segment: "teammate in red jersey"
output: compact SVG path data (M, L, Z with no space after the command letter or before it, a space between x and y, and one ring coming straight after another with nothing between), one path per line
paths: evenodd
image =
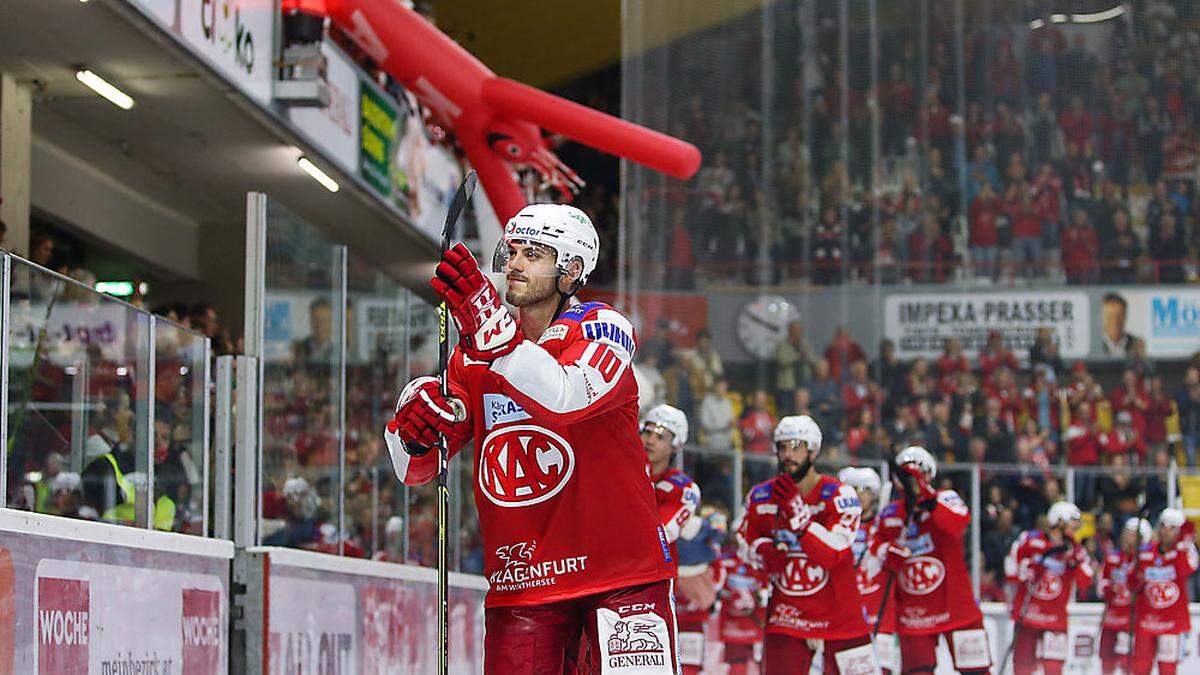
M710 544L711 531L698 514L701 497L699 486L685 473L672 465L672 457L687 442L689 428L686 414L671 405L661 404L648 411L640 426L641 437L647 454L650 475L655 491L659 517L679 568L676 591L677 599L679 656L684 675L698 675L703 664L704 650L704 624L715 601L718 584L710 564L717 556L719 548Z
M1200 556L1191 537L1183 536L1181 532L1186 520L1181 510L1170 508L1161 512L1157 532L1157 541L1143 546L1138 552L1134 569L1133 592L1136 597L1134 612L1136 622L1132 671L1134 675L1148 675L1157 663L1159 675L1175 675L1182 653L1183 641L1190 632L1189 598L1186 581L1200 566Z
M893 596L884 604L883 599L889 574L885 567L889 542L879 536L879 497L882 485L879 475L874 469L848 467L839 472L838 479L854 489L860 500L862 515L852 548L857 569L858 588L862 596L868 624L873 627L879 622L879 629L873 640L877 659L885 674L900 674L899 652L896 633L896 602ZM883 620L878 620L881 608L884 613Z
M762 661L762 644L764 639L766 582L762 574L743 560L733 555L725 555L718 562L724 573L723 578L724 584L720 594L719 635L724 647L724 661L728 666L730 675L749 675L751 665Z
M750 490L738 534L742 557L769 576L772 584L766 629L764 671L771 674L808 673L818 642L824 642L823 672L827 674L877 672L878 667L870 641L870 630L865 619L851 547L862 510L853 489L817 472L814 465L821 449L822 433L809 416L792 416L781 419L773 433L780 473Z
M485 573L491 587L485 601L485 673L562 672L582 653L581 670L636 668L645 673L674 673L678 670L672 590L675 566L647 476L645 451L638 435L637 386L630 366L637 346L632 325L624 316L603 303L583 303L562 311L595 267L600 243L586 214L568 205L539 204L526 207L507 223L492 266L506 274L506 301L518 308L520 324L511 316L469 252L459 244L448 250L431 284L445 300L461 336L447 371L453 402L442 397L436 378L419 378L406 385L385 436L395 470L404 483L415 486L432 480L438 468L437 452L430 452L444 433L453 454L473 439L475 498L485 550Z
M936 652L939 636L946 640L955 668L961 673L984 674L990 671L991 658L981 612L971 590L971 581L964 555L963 539L971 517L967 506L954 490L937 490L931 486L937 475L937 465L932 455L922 447L911 446L896 454L893 486L900 497L887 505L880 514L879 539L888 542L885 565L895 577L896 629L899 633L902 673L933 673L937 665Z
M1025 675L1037 672L1039 667L1044 675L1061 675L1068 652L1067 626L1068 622L1067 605L1077 588L1084 589L1092 583L1094 573L1086 550L1073 539L1081 524L1081 513L1073 503L1061 501L1052 505L1047 515L1047 531L1031 530L1022 533L1014 543L1005 562L1006 572L1011 582L1019 584L1011 605L1011 615L1015 623L1015 633L1012 654L1014 675Z
M1131 595L1130 582L1140 543L1148 543L1154 532L1149 522L1139 517L1127 520L1119 539L1119 547L1111 551L1104 557L1097 583L1097 595L1105 603L1099 646L1102 673L1109 675L1127 667L1130 653L1130 621Z

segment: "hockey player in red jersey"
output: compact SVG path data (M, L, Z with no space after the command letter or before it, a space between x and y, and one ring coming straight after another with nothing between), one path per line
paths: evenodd
M933 673L937 665L936 652L939 636L945 639L955 667L961 673L984 674L990 671L991 658L981 612L971 590L971 580L964 556L963 539L971 517L967 506L954 490L936 490L931 483L937 477L937 465L932 455L922 447L910 446L896 454L893 486L899 496L885 507L880 515L879 537L888 543L886 566L895 577L893 584L901 658L901 673Z
M698 514L701 497L699 486L685 473L672 465L672 457L687 442L689 428L686 414L671 405L661 404L649 410L641 422L640 433L647 455L651 480L654 487L660 522L670 543L673 556L678 562L679 572L676 589L677 601L679 658L684 675L698 675L703 665L704 649L704 624L714 603L719 585L710 564L717 556L719 548L711 542L712 531Z
M1183 512L1170 507L1160 514L1156 541L1143 546L1138 552L1134 572L1133 593L1136 598L1134 612L1136 621L1132 673L1136 675L1149 675L1156 664L1160 675L1175 675L1183 648L1183 641L1190 632L1189 598L1187 580L1200 566L1200 556L1191 537L1183 536L1181 530L1186 522Z
M632 324L623 315L603 303L582 303L564 309L595 267L600 243L585 213L565 205L538 204L524 208L506 224L492 267L506 276L506 300L519 311L519 324L503 306L497 291L462 244L451 247L437 267L432 286L446 302L461 337L447 369L452 401L442 397L436 378L419 378L406 385L384 436L397 474L406 485L421 485L433 479L438 467L437 452L430 451L445 434L451 454L473 441L474 493L485 550L485 572L490 588L485 601L485 673L563 672L581 652L587 659L577 667L586 672L634 668L646 673L674 673L678 670L672 588L676 569L647 476L646 455L638 430L637 389L631 367L636 345Z
M1127 520L1119 539L1119 546L1105 555L1097 582L1097 595L1105 604L1103 613L1099 649L1102 673L1108 675L1127 668L1131 643L1129 630L1130 626L1131 591L1130 583L1139 543L1148 543L1153 534L1152 526L1145 519L1133 518Z
M894 597L883 603L885 590L889 590L887 582L889 574L884 565L887 558L888 541L879 536L879 498L882 485L879 475L874 469L848 467L839 472L838 479L854 489L860 500L862 515L852 548L857 569L858 587L863 600L867 622L873 628L878 620L879 629L873 639L876 655L883 673L900 674L899 652L896 633L896 603ZM879 614L882 608L884 615L879 622Z
M809 416L784 417L775 428L774 438L780 473L750 490L737 536L742 557L769 576L772 586L766 629L764 671L771 674L808 673L818 643L824 643L823 674L876 672L878 668L870 641L870 629L865 621L851 547L861 511L854 489L816 471L815 463L821 449L822 433Z
M1012 651L1014 675L1029 675L1040 670L1045 675L1061 675L1068 652L1068 621L1067 606L1076 589L1086 589L1092 582L1094 573L1086 550L1073 539L1081 524L1081 513L1073 503L1061 501L1052 505L1047 515L1047 531L1031 530L1022 533L1013 544L1005 563L1006 573L1012 583L1018 584L1011 606L1011 616L1015 624Z
M725 555L718 562L724 573L723 578L724 584L720 594L719 635L724 647L724 661L728 666L730 675L749 675L751 666L760 662L764 633L765 615L764 610L766 587L762 574L736 555Z

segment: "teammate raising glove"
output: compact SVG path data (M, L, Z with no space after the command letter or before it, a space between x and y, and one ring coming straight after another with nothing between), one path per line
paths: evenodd
M787 524L790 531L798 535L804 534L812 520L813 515L811 507L802 499L798 486L793 477L787 473L781 473L772 486L772 494L780 506L779 512Z
M926 508L931 507L938 497L938 491L930 485L930 480L925 471L918 463L910 462L899 467L902 472L906 474L912 485L917 503Z
M437 294L445 300L460 334L460 345L467 356L477 361L491 361L512 352L524 338L516 322L503 305L494 286L482 273L475 259L463 244L459 243L447 250L430 283Z

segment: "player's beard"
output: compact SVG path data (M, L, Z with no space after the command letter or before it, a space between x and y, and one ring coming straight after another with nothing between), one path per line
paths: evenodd
M515 307L520 308L535 305L555 296L556 294L557 277L528 276L521 279L524 283L516 288L510 287L506 290L505 301Z
M799 462L793 462L789 461L780 463L780 473L787 473L794 481L799 481L805 477L813 467L813 463L810 456L806 455L804 459Z

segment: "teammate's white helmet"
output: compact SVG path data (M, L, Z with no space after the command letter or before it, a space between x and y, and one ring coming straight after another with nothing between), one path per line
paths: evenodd
M1159 517L1159 526L1176 527L1180 527L1185 523L1186 519L1183 513L1180 509L1172 508L1167 508L1162 511Z
M689 429L688 421L686 415L679 409L666 404L661 404L648 411L641 424L643 431L647 426L658 427L672 433L673 437L672 444L677 449L681 447L687 442Z
M1068 522L1081 520L1082 516L1080 509L1073 503L1065 501L1060 501L1053 504L1050 508L1047 515L1047 522L1050 527L1055 527L1067 524Z
M788 416L781 419L775 428L773 441L777 444L783 441L805 441L809 452L820 452L822 443L822 433L818 425L810 416L801 415L799 416Z
M399 534L403 532L404 528L404 519L400 516L392 516L387 521L385 527L385 535Z
M1153 530L1148 520L1141 518L1131 518L1126 521L1124 528L1127 531L1137 531L1139 540L1144 542L1149 540L1153 534Z
M876 471L868 467L855 468L853 467L847 467L838 472L838 480L852 487L857 491L868 490L878 494L881 488L881 480Z
M582 265L582 272L577 282L582 286L596 267L599 251L599 237L589 217L579 209L568 205L556 204L531 204L521 209L506 225L493 257L492 272L501 273L508 260L508 244L514 241L525 241L544 245L553 249L557 255L556 266L560 274L568 274L572 261L579 260Z
M924 448L920 446L913 445L905 448L896 455L895 462L896 466L902 466L908 464L916 464L923 472L927 480L931 480L935 478L937 474L937 464L932 454Z

